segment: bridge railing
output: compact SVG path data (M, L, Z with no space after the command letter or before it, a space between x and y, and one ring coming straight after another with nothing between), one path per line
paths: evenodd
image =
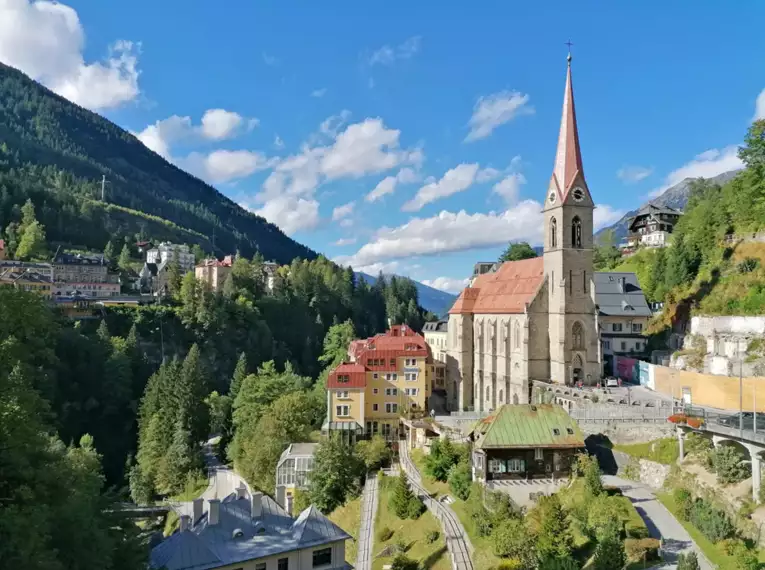
M610 422L629 423L665 423L673 413L673 408L668 406L652 407L630 407L605 404L595 404L591 405L572 407L568 412L570 416L580 422L601 422L606 423Z

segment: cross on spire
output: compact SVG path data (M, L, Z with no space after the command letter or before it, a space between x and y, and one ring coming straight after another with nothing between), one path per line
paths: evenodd
M571 46L574 45L569 39L565 44L563 44L568 46L568 55L567 60L570 62L572 58L571 51Z

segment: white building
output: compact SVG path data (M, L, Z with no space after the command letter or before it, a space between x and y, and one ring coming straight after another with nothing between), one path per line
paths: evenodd
M184 244L175 244L168 242L162 242L155 248L151 249L146 252L146 263L159 265L164 262L169 264L176 256L183 273L194 271L196 263L194 254L190 250L188 246Z

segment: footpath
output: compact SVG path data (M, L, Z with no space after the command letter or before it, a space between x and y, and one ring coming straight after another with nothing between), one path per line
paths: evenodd
M472 550L467 534L453 510L447 505L433 498L422 485L421 476L416 466L409 456L407 445L405 441L401 441L398 446L401 466L405 473L414 491L423 501L426 506L436 517L440 521L448 550L451 556L453 570L473 570L474 568L471 556Z
M374 522L378 507L378 500L379 480L376 474L371 474L367 478L363 492L362 499L360 529L359 528L357 555L355 568L358 570L371 570L372 566L372 559L373 555L372 550L374 542Z

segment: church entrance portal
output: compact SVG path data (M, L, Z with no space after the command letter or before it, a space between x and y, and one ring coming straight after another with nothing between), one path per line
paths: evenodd
M578 385L579 383L584 381L584 375L582 359L578 354L574 358L572 365L572 385Z

